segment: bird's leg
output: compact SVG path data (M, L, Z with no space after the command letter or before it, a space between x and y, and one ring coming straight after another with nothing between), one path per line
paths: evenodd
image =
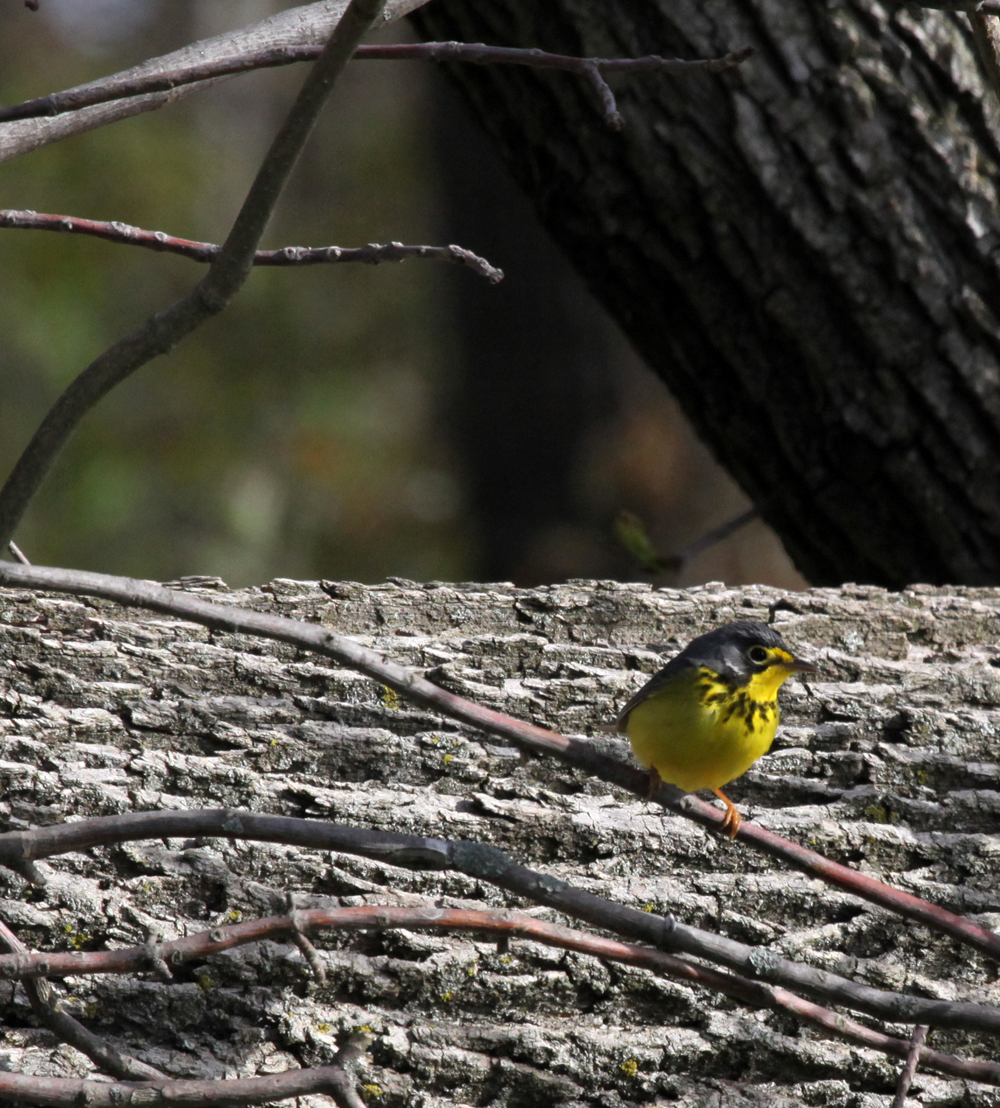
M649 777L649 783L646 795L646 800L652 800L655 794L663 781L656 767L652 766L648 769Z
M731 841L735 838L741 825L742 819L736 807L720 789L715 788L711 789L715 794L726 806L726 813L722 824L719 830L721 834L727 834Z

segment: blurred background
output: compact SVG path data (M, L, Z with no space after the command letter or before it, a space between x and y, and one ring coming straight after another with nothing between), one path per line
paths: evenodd
M526 586L580 576L686 585L711 580L804 587L774 534L758 519L669 574L649 575L615 537L614 520L624 509L642 519L658 552L673 555L750 505L692 434L664 387L639 361L555 250L431 63L354 62L335 93L262 245L359 245L369 242L460 243L504 269L506 280L494 287L467 271L430 261L257 270L231 308L118 388L87 420L63 454L16 537L31 561L165 580L185 574L219 575L235 586L286 577L379 581L390 575L422 580L509 580ZM175 104L0 164L0 206L119 221L192 239L221 242L305 70L291 67L240 77ZM0 229L0 466L5 476L53 399L90 360L144 318L184 294L204 271L196 262L77 236ZM261 18L287 5L258 0L44 0L37 14L11 1L0 8L0 102L10 104L80 83ZM408 28L396 25L380 39L405 42Z

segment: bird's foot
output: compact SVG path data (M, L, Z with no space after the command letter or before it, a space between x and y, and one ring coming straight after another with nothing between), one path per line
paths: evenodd
M734 840L738 833L742 822L742 818L736 807L720 789L713 788L713 792L726 806L725 816L718 833L727 835L730 840Z
M646 795L646 800L652 800L663 781L656 767L650 767L648 772L649 774L649 783Z

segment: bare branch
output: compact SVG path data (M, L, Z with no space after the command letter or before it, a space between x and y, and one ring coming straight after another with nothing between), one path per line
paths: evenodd
M325 1093L333 1097L343 1086L346 1076L342 1067L336 1065L286 1071L278 1074L246 1079L163 1080L140 1082L112 1082L56 1078L0 1072L0 1100L47 1106L51 1108L78 1108L81 1104L93 1108L119 1108L123 1105L159 1103L204 1108L209 1105L221 1108L238 1108L270 1101ZM340 1104L351 1103L341 1099Z
M12 540L8 542L8 549L16 561L22 564L29 565L31 564L29 560L17 545Z
M915 1025L905 1063L898 1080L897 1087L893 1102L892 1108L905 1108L905 1101L919 1062L921 1058L923 1045L927 1037L929 1029L926 1025Z
M170 614L220 630L260 635L330 657L443 714L488 733L500 735L522 748L552 757L649 800L649 775L627 763L600 753L591 745L518 720L476 704L436 686L415 671L399 665L344 636L304 622L211 602L146 582L121 577L48 567L22 566L0 561L0 583L99 597ZM737 839L806 873L971 946L995 959L1000 955L1000 936L967 919L860 873L744 820ZM677 814L718 832L724 814L695 796L663 783L651 798Z
M484 259L457 245L441 246L411 245L394 242L387 244L368 244L364 247L346 248L337 246L317 247L286 247L274 250L257 250L252 257L253 266L300 266L357 262L374 265L383 262L399 262L411 257L428 258L462 265L495 284L503 279L503 273ZM149 231L120 222L95 221L71 216L16 210L0 210L0 228L39 230L86 235L121 244L140 246L160 252L170 252L199 262L212 263L222 249L219 245L174 237L158 231Z
M535 49L523 49L454 42L426 43L360 47L354 56L359 60L413 60L516 65L578 73L586 77L598 92L609 126L619 130L623 124L612 93L605 80L605 73L620 72L632 74L656 72L676 76L699 76L717 73L738 66L754 54L753 48L745 48L715 59L697 60L668 59L654 54L638 58L584 58L554 54ZM205 63L178 66L171 70L133 76L119 74L82 86L0 109L0 123L42 117L50 117L124 99L163 93L249 71L277 67L314 59L320 51L318 46L288 46L263 49L254 54L224 57Z
M209 317L223 310L241 287L252 268L257 245L286 182L326 98L357 45L381 12L385 0L352 0L308 76L293 105L267 153L230 232L202 281L174 305L155 315L102 354L77 377L49 411L0 492L0 551L5 549L30 502L60 450L80 421L111 389L156 356L165 353Z
M263 50L302 46L322 47L347 7L347 0L320 0L281 12L258 23L212 38L193 43L177 51L149 60L134 68L94 83L103 87L110 83L149 77L170 76L175 70L258 54ZM20 120L0 125L0 162L71 135L81 133L147 111L157 109L195 90L198 85L185 85L166 91L116 100L55 117ZM388 0L382 23L398 20L427 0ZM79 89L94 87L90 83Z
M558 949L571 950L596 958L644 968L664 976L722 993L743 1004L789 1013L828 1033L896 1057L921 1059L924 1064L953 1075L1000 1085L1000 1064L970 1061L933 1051L921 1051L921 1044L887 1036L781 988L704 967L665 952L574 930L517 912L372 905L359 907L312 909L225 926L158 945L160 956L172 964L205 958L248 943L290 935L294 941L305 932L330 929L349 930L381 930L400 929L437 932L469 931L492 938L525 938ZM33 973L80 976L95 973L137 973L147 968L147 946L123 950L66 954L31 954L13 958L0 956L0 976L24 978Z
M643 570L651 574L678 573L688 561L735 533L761 515L761 507L754 505L743 512L706 532L675 555L662 555L657 552L649 537L644 523L638 516L627 510L622 510L617 513L614 523L614 533L623 546L636 558Z
M41 1024L64 1042L77 1049L107 1073L125 1080L163 1079L165 1075L156 1068L111 1048L61 1007L44 975L22 981L33 1012ZM27 946L0 920L0 942L14 953L6 956L16 958L30 957Z
M0 834L0 865L143 839L207 836L279 843L319 850L354 854L404 868L454 870L612 932L665 949L706 959L748 976L891 1021L1000 1033L1000 1008L975 1003L934 1000L877 989L740 942L662 916L617 904L548 875L520 865L496 848L481 843L428 838L296 818L222 809L134 812ZM73 972L64 959L78 956L53 954L34 964L36 972ZM157 944L156 959L167 964L174 945ZM114 968L118 952L108 952L97 965ZM32 964L13 959L10 972L19 976L19 966ZM224 936L221 930L208 935L213 942ZM148 947L141 948L149 961Z

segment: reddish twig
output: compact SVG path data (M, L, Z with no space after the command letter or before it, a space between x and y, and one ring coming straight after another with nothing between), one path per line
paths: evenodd
M455 870L604 929L666 949L710 960L738 973L893 1021L1000 1033L1000 1008L974 1003L933 1000L881 990L782 957L774 953L661 916L616 904L551 876L519 865L495 848L474 842L442 840L340 825L326 822L222 809L208 810L135 812L0 834L0 865L137 840L205 836L268 842L355 854L405 868ZM36 972L70 972L64 956L50 955L36 965ZM158 943L151 958L148 946L142 948L149 960L168 963L162 952L174 948ZM102 965L114 966L114 951Z
M337 246L317 247L286 247L274 250L258 250L252 256L252 266L300 266L357 262L374 265L383 262L397 262L413 257L434 259L464 266L495 284L503 279L503 273L484 259L457 245L441 246L413 245L394 242L387 244L368 244L362 247L346 248ZM121 244L140 246L160 252L170 252L198 262L211 263L222 249L219 245L175 237L159 231L150 231L119 222L96 221L72 216L13 210L0 210L0 228L41 230L85 235Z
M64 1042L78 1050L106 1072L124 1080L139 1080L162 1079L166 1076L154 1067L122 1053L108 1045L60 1007L49 982L43 974L21 980L33 1012L40 1023ZM3 957L23 958L32 956L25 944L0 920L0 942L15 953Z
M0 562L0 583L106 598L125 605L149 608L221 630L258 635L326 655L450 717L487 732L500 735L523 748L554 757L644 799L649 798L649 775L633 766L599 752L589 744L513 718L474 703L438 687L417 672L387 660L378 653L327 629L288 618L224 605L137 580L87 572ZM1000 936L961 916L860 873L744 820L737 839L808 874L971 946L993 958L1000 957ZM718 832L722 826L723 813L697 797L662 783L651 798L673 812Z
M604 75L608 73L663 73L675 76L693 76L717 73L737 66L754 54L753 48L745 48L715 59L699 60L668 59L654 54L638 58L585 58L554 54L535 49L524 49L453 42L358 47L356 59L411 60L517 65L583 74L598 92L608 125L618 130L624 124ZM0 122L52 116L116 100L171 91L184 86L259 69L270 68L316 59L320 48L315 46L286 46L179 68L171 72L129 78L118 76L0 109Z
M495 938L521 937L549 946L641 968L720 993L749 1006L790 1013L821 1030L894 1057L920 1059L926 1064L951 1075L1000 1085L1000 1064L971 1061L933 1051L920 1052L922 1043L887 1036L784 989L701 966L665 952L577 931L518 912L371 905L358 907L297 910L292 913L229 925L157 945L161 958L175 965L187 960L199 960L248 943L290 935L294 942L304 931L401 929L438 932L469 931ZM0 956L0 977L15 976L23 980L30 974L46 972L52 976L139 972L147 967L147 946L122 950L66 954L31 954L14 958Z
M27 507L61 449L80 421L109 391L155 357L168 351L180 340L231 302L251 271L257 245L293 167L331 90L357 45L381 12L386 0L352 0L310 72L265 157L230 232L204 278L185 297L154 316L103 353L82 372L50 409L0 492L0 551L6 548Z

